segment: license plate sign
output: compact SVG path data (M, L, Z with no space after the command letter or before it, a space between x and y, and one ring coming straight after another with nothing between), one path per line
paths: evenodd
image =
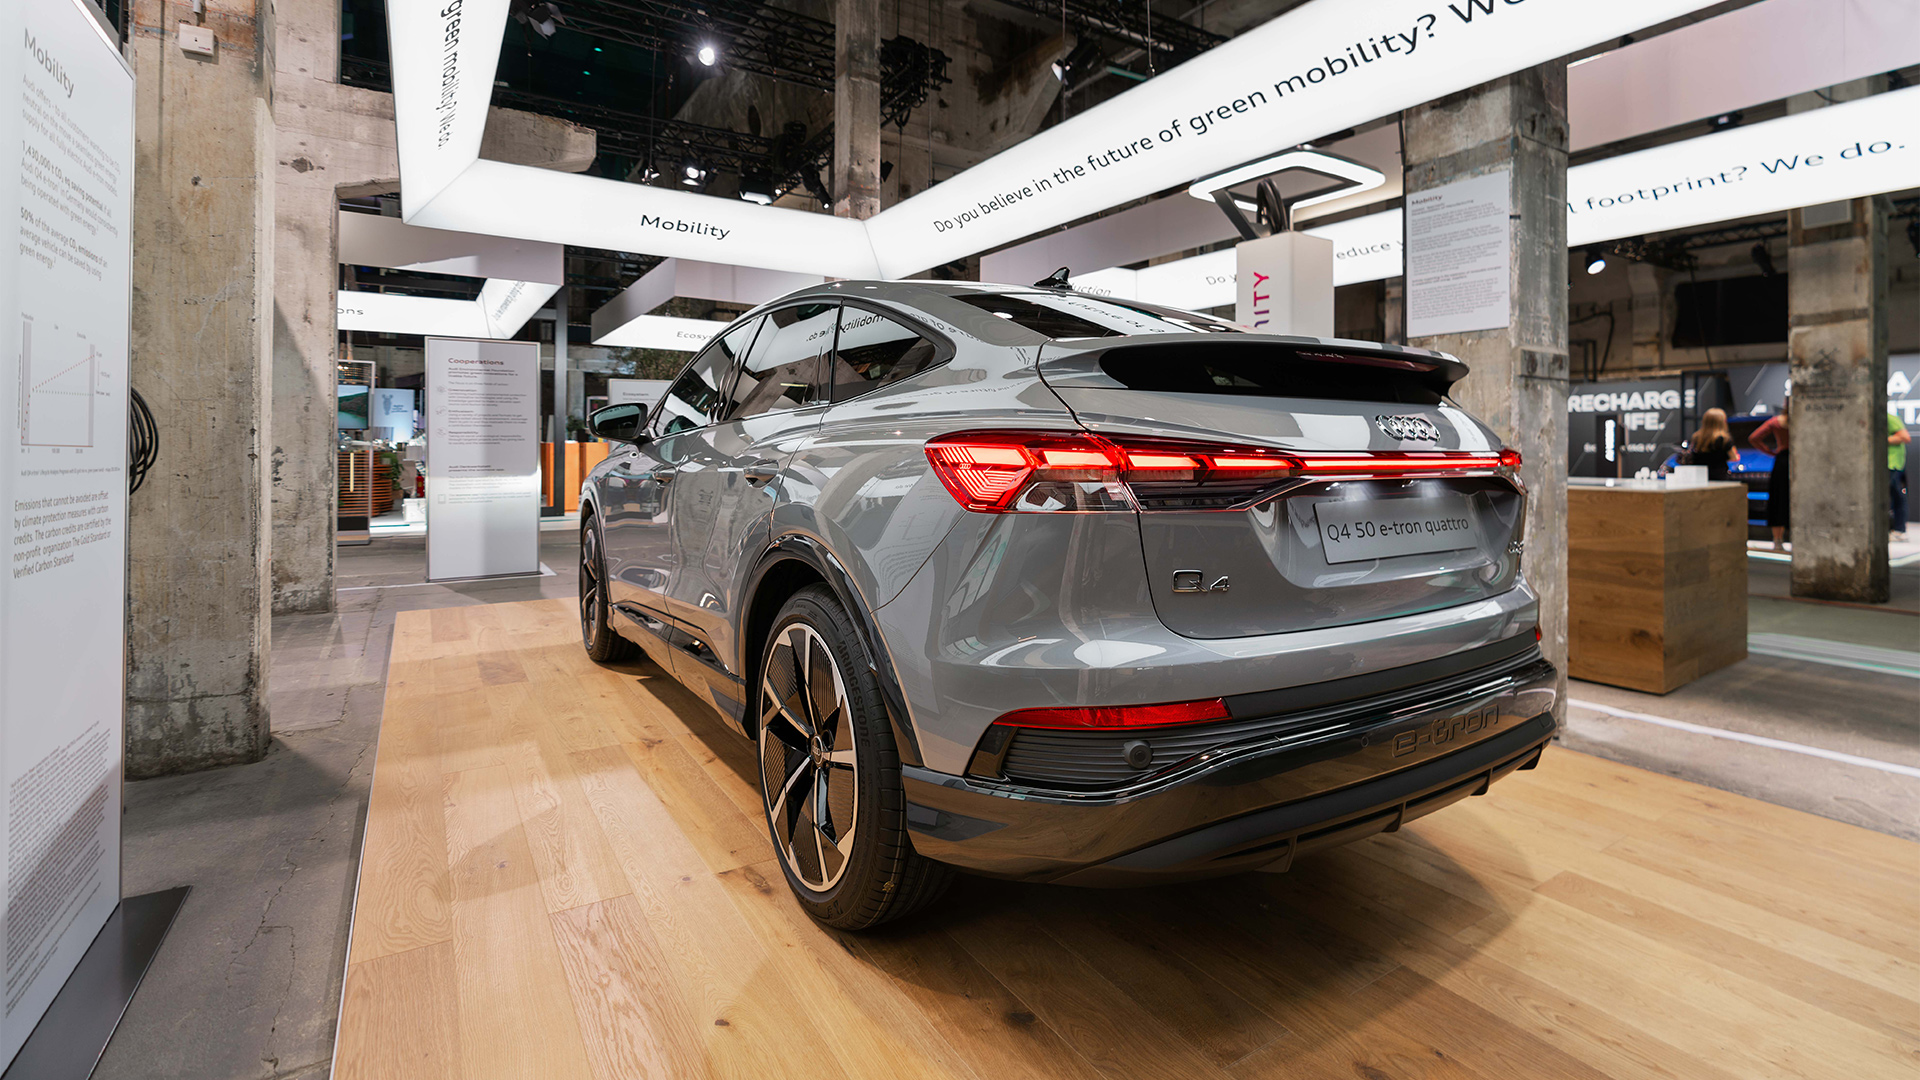
M1474 548L1477 538L1467 497L1451 497L1329 501L1316 504L1315 511L1326 562L1336 564Z

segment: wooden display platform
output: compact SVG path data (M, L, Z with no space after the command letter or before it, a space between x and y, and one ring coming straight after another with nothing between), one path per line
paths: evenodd
M1624 481L1613 487L1570 483L1567 494L1568 674L1573 678L1662 694L1747 657L1747 607L1746 486L1732 482L1675 488L1652 482Z
M1292 872L1122 893L963 880L946 900L908 923L857 936L824 932L797 910L771 858L747 743L650 665L603 669L584 658L570 600L401 613L373 784L334 1073L339 1080L465 1078L1077 1078L1666 1078L1678 1080L1909 1075L1920 1046L1920 845L1552 747L1534 771L1393 833L1301 860Z

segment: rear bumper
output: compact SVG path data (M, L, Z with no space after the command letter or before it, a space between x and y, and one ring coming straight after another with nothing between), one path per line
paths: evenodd
M1083 794L904 767L908 823L916 849L927 857L989 876L1096 886L1148 884L1216 876L1289 863L1295 855L1391 829L1462 798L1485 793L1493 781L1534 764L1555 729L1556 670L1539 659L1506 675L1490 687L1450 694L1423 708L1390 712L1375 723L1351 726L1326 739L1301 743L1268 738L1221 748L1125 791Z

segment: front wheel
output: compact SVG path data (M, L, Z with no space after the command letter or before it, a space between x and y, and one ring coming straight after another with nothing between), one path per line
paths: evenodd
M936 899L951 877L949 868L921 857L913 849L905 826L905 801L898 756L876 678L866 652L844 609L828 587L817 585L799 591L780 611L763 652L757 711L761 783L770 836L791 890L812 918L839 929L863 929L904 915Z
M579 615L584 647L590 658L599 662L613 662L629 659L635 654L637 647L614 630L610 624L610 602L606 585L605 562L600 544L597 520L588 515L582 522L580 542L579 591Z

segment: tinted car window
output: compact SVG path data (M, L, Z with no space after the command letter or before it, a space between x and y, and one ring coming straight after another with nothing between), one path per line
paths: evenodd
M747 350L763 320L757 318L744 323L725 334L702 351L662 397L654 427L657 435L664 436L704 426L711 421L721 400L726 382L738 357Z
M959 294L955 299L1057 340L1159 333L1187 333L1200 332L1229 333L1240 332L1233 324L1195 313L1118 302L1065 293L1057 294Z
M770 411L793 409L827 397L819 391L819 356L832 345L837 304L815 303L779 309L766 315L765 327L755 342L738 377L733 382L726 419L742 419Z
M849 306L842 309L833 365L833 401L846 400L915 374L935 363L938 350L934 343L903 324L873 312Z

